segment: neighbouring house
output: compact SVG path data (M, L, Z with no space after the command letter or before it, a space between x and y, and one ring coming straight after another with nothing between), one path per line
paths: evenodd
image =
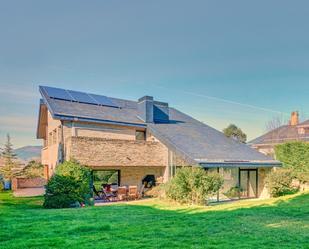
M206 170L222 173L225 181L224 186L213 200L226 200L230 198L245 198L268 197L268 193L265 184L265 177L273 167L282 166L279 162L243 144L228 138L222 133L168 105L168 103L156 101L152 96L145 96L136 101L127 100L44 86L39 87L41 95L37 133L37 138L43 139L42 162L45 167L45 175L48 179L54 172L57 164L65 160L73 159L91 168L94 172L107 171L116 172L118 185L136 185L140 187L145 179L155 179L158 183L168 181L175 173L177 167L188 166L202 167ZM236 187L242 191L231 197L231 193Z
M305 121L301 123L299 121L299 116L298 112L292 112L290 120L288 124L279 127L275 129L270 131L263 135L253 140L248 143L251 147L267 155L274 156L274 149L276 145L294 141L302 141L309 142L309 120Z

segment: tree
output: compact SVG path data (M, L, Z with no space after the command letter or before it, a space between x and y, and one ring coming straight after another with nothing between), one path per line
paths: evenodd
M223 132L226 136L235 140L242 143L246 143L247 137L247 135L239 128L235 125L234 124L230 124L228 127L223 130Z
M7 134L7 140L5 144L3 149L2 156L4 160L4 165L0 170L1 173L6 180L11 180L14 175L13 169L16 167L16 163L15 161L17 158L15 152L14 154L13 146L11 142L11 139L9 134Z
M23 175L28 178L44 177L44 167L41 163L34 160L32 160L24 167L21 173Z
M277 116L275 117L274 117L265 124L265 128L267 132L276 130L277 129L282 126L286 123L282 117L278 116Z

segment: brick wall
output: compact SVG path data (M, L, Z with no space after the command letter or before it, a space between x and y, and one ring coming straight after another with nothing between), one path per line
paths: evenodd
M46 185L46 179L38 177L36 178L14 178L12 181L12 190L15 190L23 188L29 188L44 187L42 186Z
M67 156L66 160L74 159L85 165L93 167L112 166L163 166L167 166L168 162L168 151L166 147L159 142L141 141L115 140L99 138L79 137L72 137L67 140L70 145L67 146Z

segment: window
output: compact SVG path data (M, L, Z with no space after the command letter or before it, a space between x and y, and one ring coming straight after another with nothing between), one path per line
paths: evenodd
M136 134L136 140L141 141L145 141L146 139L146 135L145 131L136 131L135 136Z

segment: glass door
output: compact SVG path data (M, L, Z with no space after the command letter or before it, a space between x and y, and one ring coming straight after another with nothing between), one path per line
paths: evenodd
M257 169L240 169L239 176L240 196L240 198L254 198L258 196L257 193L258 188L257 183Z

